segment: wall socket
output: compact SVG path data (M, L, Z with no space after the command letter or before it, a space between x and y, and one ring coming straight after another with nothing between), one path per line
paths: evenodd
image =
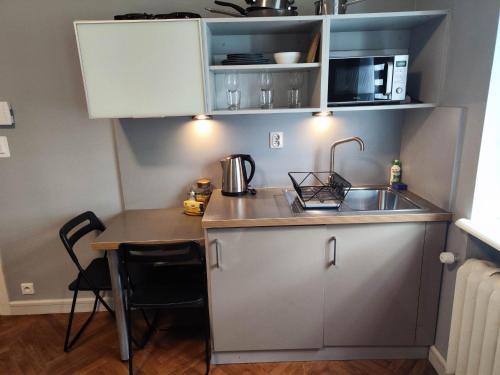
M21 283L21 290L23 295L31 295L35 294L34 283Z
M283 148L284 144L284 138L283 140L284 134L283 132L270 132L270 139L269 137L270 147L272 149Z

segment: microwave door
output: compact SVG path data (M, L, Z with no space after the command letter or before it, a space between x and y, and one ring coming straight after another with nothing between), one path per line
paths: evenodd
M333 103L347 103L370 102L375 99L376 87L374 68L374 58L350 58L348 59L332 59L330 62L329 97Z

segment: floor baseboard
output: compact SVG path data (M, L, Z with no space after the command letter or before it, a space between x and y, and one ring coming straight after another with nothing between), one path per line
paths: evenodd
M10 315L32 315L45 314L66 313L70 312L72 300L71 298L64 299L52 299L38 300L16 301L9 302L10 311ZM93 310L94 298L90 297L78 298L75 308L75 312L89 312ZM106 309L100 303L97 310L103 311ZM104 297L104 300L108 303L110 302L108 297Z
M380 359L422 359L427 358L429 349L428 347L325 347L320 349L300 350L251 351L231 352L213 352L212 357L212 364L258 363L267 362L319 361L332 360Z
M429 361L439 375L451 375L446 373L446 361L439 351L435 346L431 346L429 352L429 358L428 356Z

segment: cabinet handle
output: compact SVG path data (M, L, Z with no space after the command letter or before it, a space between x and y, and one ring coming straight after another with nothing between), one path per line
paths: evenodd
M216 259L216 268L222 269L221 268L221 260L220 247L220 243L218 239L215 240Z
M331 265L335 266L336 264L336 259L337 241L335 236L331 236L328 242L331 244L333 241L333 256L331 260L329 261L329 265ZM331 248L331 245L330 246Z

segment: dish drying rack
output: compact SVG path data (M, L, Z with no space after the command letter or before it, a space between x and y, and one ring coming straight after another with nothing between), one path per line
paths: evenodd
M288 174L292 182L300 202L304 208L338 208L350 190L352 186L349 182L337 173L323 172L289 172Z

